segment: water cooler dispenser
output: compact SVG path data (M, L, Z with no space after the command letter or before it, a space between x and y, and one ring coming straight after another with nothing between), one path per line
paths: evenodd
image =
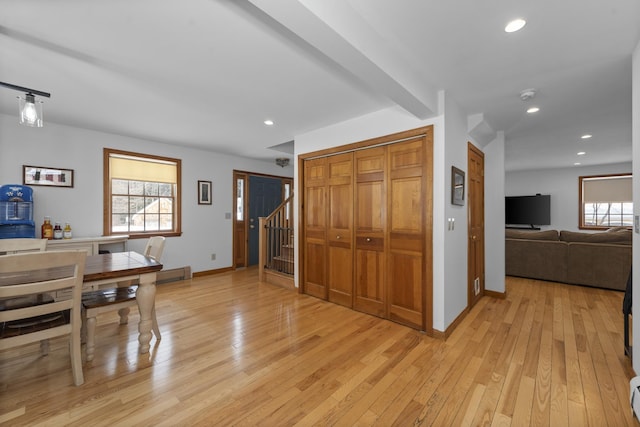
M9 184L0 186L0 238L35 238L35 224L33 220L33 192L31 188L21 185L13 185Z

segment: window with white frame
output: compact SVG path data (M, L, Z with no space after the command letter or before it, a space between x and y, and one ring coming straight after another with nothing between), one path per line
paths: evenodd
M131 237L155 235L179 235L181 231L180 216L181 206L180 189L181 161L176 159L109 149L104 148L104 184L105 202L104 235L127 234Z
M585 229L604 229L619 226L632 227L633 220L632 174L622 174L618 175L592 176L579 176L580 200L579 206L580 214L580 222L579 227Z

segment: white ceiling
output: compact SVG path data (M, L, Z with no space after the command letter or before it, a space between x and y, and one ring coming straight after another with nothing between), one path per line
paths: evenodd
M506 144L506 170L572 166L577 160L586 165L631 161L631 53L640 39L640 2L636 0L469 0L447 1L425 0L128 0L0 0L0 81L52 93L45 101L45 124L51 122L273 161L284 153L267 148L292 141L295 135L396 105L423 119L437 114L437 92L445 89L467 114L482 118L483 130L504 131ZM0 87L0 112L16 116L18 93ZM523 17L529 22L521 32L506 34L502 28L514 17ZM525 103L518 96L526 88L537 88L536 98ZM535 104L542 110L534 116L525 113L526 108ZM585 143L578 138L586 132L595 135ZM262 124L266 118L277 122L272 128ZM577 158L578 150L588 154Z

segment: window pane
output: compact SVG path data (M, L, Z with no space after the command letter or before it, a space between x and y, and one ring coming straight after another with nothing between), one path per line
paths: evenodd
M237 179L237 201L236 199L237 209L236 216L238 221L242 221L244 218L243 210L244 194L244 180L244 178Z
M143 195L144 193L144 183L140 181L129 181L129 193L133 195Z
M130 215L130 225L129 227L130 231L135 231L140 232L144 231L144 215L140 214Z
M173 200L169 198L161 198L160 200L159 198L160 213L173 213Z
M147 181L144 185L144 194L147 196L157 196L158 194L158 183L148 182Z
M112 199L112 213L117 214L121 213L125 213L125 214L129 212L128 205L128 196L113 196Z
M171 184L165 184L161 183L158 185L159 189L159 196L172 196L173 194L172 189L173 185Z
M112 216L112 230L115 232L127 232L129 231L128 222L128 215L126 214L115 214L113 215Z
M173 229L173 216L169 214L160 214L160 230L169 230Z
M159 229L159 216L157 215L152 215L148 214L146 215L145 216L145 230L148 231L158 231Z
M112 194L128 194L128 192L129 182L125 180L113 179L112 182Z
M129 208L129 212L133 214L142 214L144 210L145 205L145 201L144 197L130 197Z
M151 198L147 197L146 199L145 197L146 208L145 206L145 211L147 214L154 213L156 214L159 213L159 199L157 198Z

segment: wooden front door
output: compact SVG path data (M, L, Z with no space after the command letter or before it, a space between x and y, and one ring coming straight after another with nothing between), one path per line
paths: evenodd
M484 154L470 143L468 145L468 172L467 176L468 184L468 234L469 238L468 251L468 308L472 307L484 294L485 285L484 258L485 260L484 246Z

